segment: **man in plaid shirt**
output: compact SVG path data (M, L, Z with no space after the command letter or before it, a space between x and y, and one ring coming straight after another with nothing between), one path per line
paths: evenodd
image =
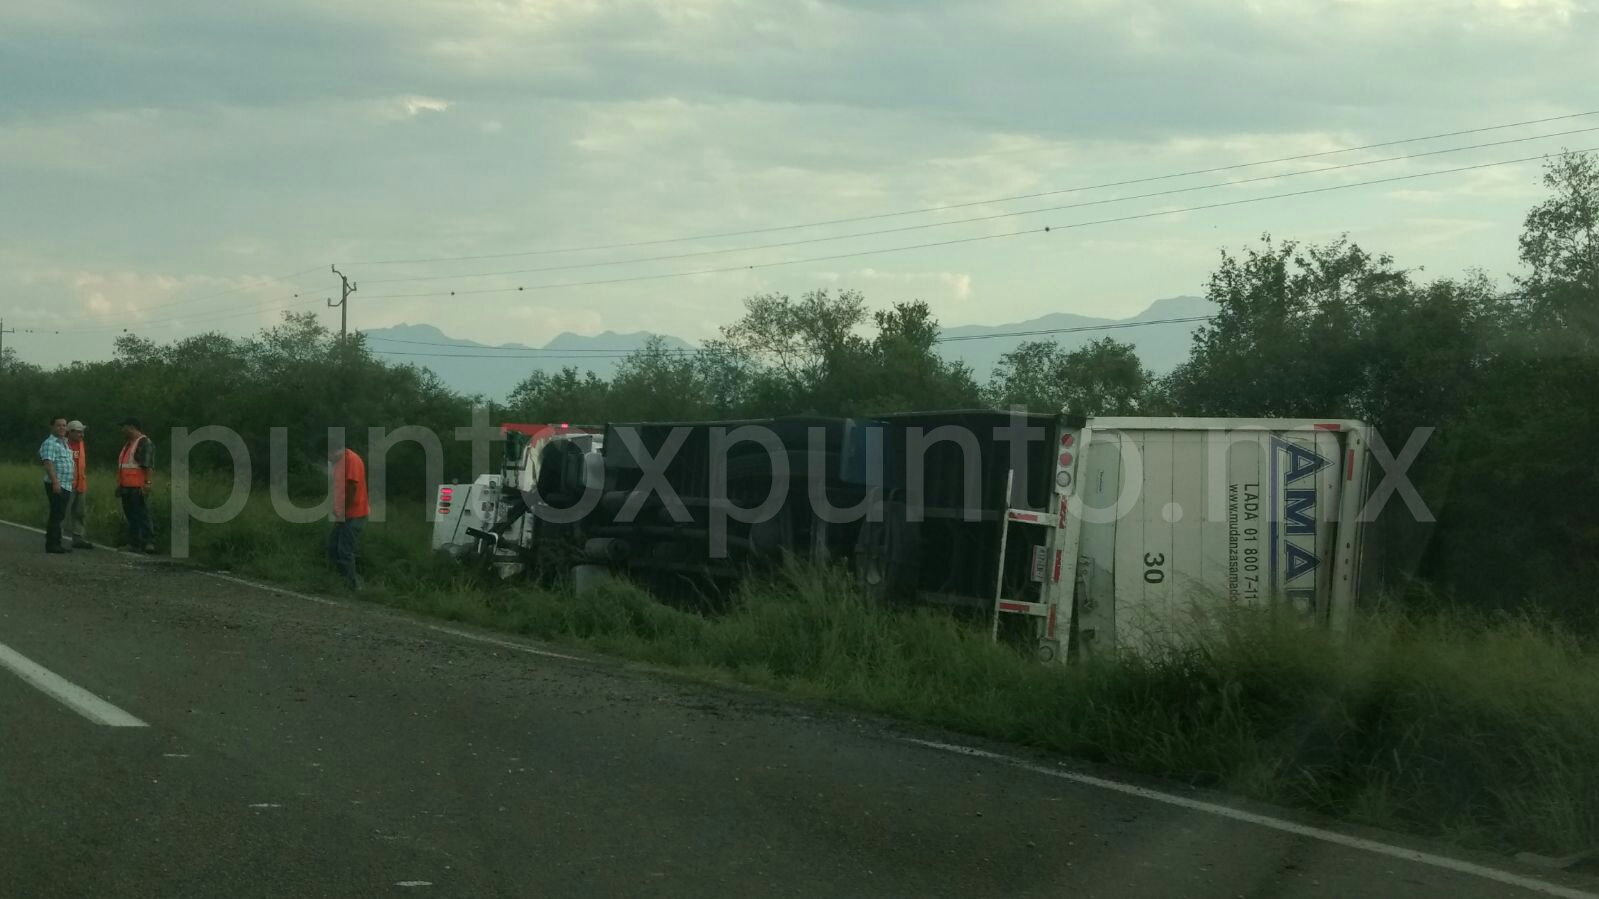
M45 552L56 554L69 552L62 544L62 523L71 502L75 471L73 454L66 441L67 423L65 417L55 417L51 423L51 435L46 438L39 450L39 458L45 473L43 485L48 504Z

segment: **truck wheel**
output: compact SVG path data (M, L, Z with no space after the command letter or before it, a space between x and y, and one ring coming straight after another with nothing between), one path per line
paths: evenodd
M908 598L914 592L917 582L917 537L913 524L907 521L904 504L900 502L886 502L882 522L867 521L862 524L852 558L852 566L860 583L876 596L888 599Z

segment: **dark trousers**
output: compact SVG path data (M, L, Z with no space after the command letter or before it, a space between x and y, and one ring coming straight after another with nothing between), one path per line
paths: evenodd
M143 549L152 545L154 536L149 514L147 499L142 490L131 488L121 488L119 492L123 510L127 522L129 537L129 548L136 550Z
M63 488L60 493L53 492L50 484L44 483L43 488L47 499L48 509L45 544L47 550L62 549L62 525L71 503L72 495L70 490Z
M329 559L351 588L359 587L361 582L356 569L356 559L357 543L367 518L363 516L335 522L329 536L328 547Z

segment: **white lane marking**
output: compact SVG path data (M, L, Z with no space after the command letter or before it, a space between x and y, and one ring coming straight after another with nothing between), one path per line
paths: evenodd
M281 805L277 803L255 803L248 806L251 808L265 809L266 808L281 808Z
M1599 899L1599 893L1588 892L1477 864L1361 838L1093 776L1044 766L976 748L913 738L896 738L906 742L944 751L996 761L1034 772L1112 791L1219 816L1322 841L1482 878L1565 899ZM589 661L583 658L539 649L450 627L401 619L406 623L471 641L533 655L573 661ZM246 580L222 573L201 571L201 573L236 584L330 606L345 606L341 602ZM43 534L41 529L1 520L5 524ZM398 886L431 886L426 881L407 881Z
M978 748L908 737L894 737L900 741L947 752L1000 762L1021 769L1086 785L1276 830L1295 835L1498 882L1534 892L1566 899L1599 899L1597 894L1470 862L1397 846L1173 794L1063 769L1050 767Z
M590 661L581 657L533 648L513 641L499 639L446 626L417 622L413 622L426 629L489 645L500 647L527 654L579 662Z
M394 885L401 887L424 887L434 885L430 882L424 881L404 881L398 882Z
M190 756L188 754L180 753L164 753L162 757L169 758L187 758Z
M232 583L253 588L264 591L330 606L342 606L346 604L329 599L315 596L247 580L231 575L218 572L199 570L197 573Z
M590 661L581 657L539 649L515 642L479 634L447 626L418 621L396 616L395 620L428 630L487 645L491 645L527 654L579 662ZM336 607L360 608L352 604L264 584L217 572L201 571L200 573L232 583L285 596Z
M530 655L580 662L592 661L582 657L539 649L507 640L503 640L450 627L420 622L397 616L395 620L440 633L487 645L491 645ZM352 604L257 582L218 572L195 569L196 573L201 574L235 584L328 606L353 608ZM42 534L44 530L0 519L0 523ZM142 554L127 553L136 557L144 558Z
M148 558L147 554L126 549L111 547L101 543L96 549L104 549L110 552L141 559ZM0 523L9 526L41 535L46 533L44 529L6 520L0 519Z
M148 727L145 722L37 664L4 644L0 642L0 666L8 669L30 684L96 724L113 727Z

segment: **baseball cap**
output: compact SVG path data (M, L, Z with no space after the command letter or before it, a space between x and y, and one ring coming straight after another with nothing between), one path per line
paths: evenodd
M80 420L72 420L67 423L66 429L69 431L85 431L85 426Z
M118 424L118 426L131 426L142 431L142 425L139 419L132 417L122 419Z

